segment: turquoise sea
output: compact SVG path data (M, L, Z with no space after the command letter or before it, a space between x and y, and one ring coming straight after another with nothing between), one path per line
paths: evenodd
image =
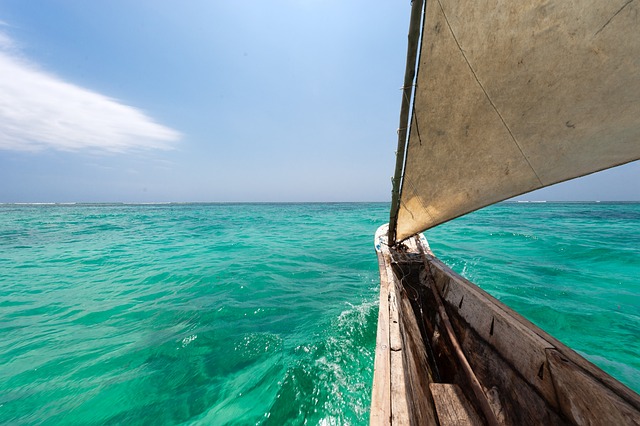
M372 236L379 225L387 221L387 203L329 204L0 205L0 424L128 424L298 425L367 424L377 320L378 274ZM543 204L503 203L455 220L426 233L433 250L444 261L635 390L640 388L640 204Z

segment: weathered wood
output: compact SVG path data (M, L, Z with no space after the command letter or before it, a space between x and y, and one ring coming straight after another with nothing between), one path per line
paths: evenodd
M436 302L437 308L443 328L448 338L450 344L465 377L467 383L474 395L477 403L485 419L490 426L498 426L498 421L479 381L467 359L461 347L446 310L439 294L439 291L432 279L429 284L431 288L433 297ZM424 252L420 250L425 268L429 274L431 268Z
M372 398L370 416L370 424L376 426L389 425L391 420L390 381L391 383L390 370L389 316L389 280L387 272L387 266L388 262L382 252L378 252L378 261L380 273L380 304L378 318L377 336L376 345L374 367L374 377L372 389Z
M441 289L446 291L446 299L451 312L457 312L464 323L459 328L471 329L490 345L525 382L543 396L546 403L556 410L560 409L557 393L557 384L553 382L547 355L548 349L553 349L582 369L599 388L608 391L638 415L640 408L640 397L566 346L467 280L454 273L440 261L433 257L432 262L434 273ZM481 353L477 345L467 344L464 350L468 353ZM484 354L479 362L486 363L494 360L487 361L489 354ZM529 405L530 398L526 398L517 405L525 404ZM514 399L522 398L523 393L519 392ZM618 410L610 405L609 410ZM523 410L517 409L521 415Z
M455 312L486 341L490 343L506 360L520 374L539 392L543 394L545 398L552 406L557 407L553 385L549 379L541 379L538 374L541 366L546 369L546 358L545 349L553 346L529 328L515 320L513 313L505 310L503 306L493 303L495 299L468 281L463 279L437 259L431 258L432 269L437 285L443 293L443 297L450 307L450 311Z
M454 384L433 383L429 386L434 401L440 426L474 426L483 424L479 417L469 402L464 395L459 386Z
M494 414L500 424L516 424L526 425L531 424L560 425L565 424L555 413L553 407L548 404L528 381L487 342L457 313L459 302L454 307L448 304L447 309L456 335L468 360L484 390ZM447 359L438 358L443 381L459 384L465 390L466 382L458 370L450 371L452 367L450 363L446 364ZM436 327L439 322L434 301L427 300L423 308L428 314L426 321L436 324L434 335L444 333ZM431 339L436 353L445 353L449 351L448 343L443 336L436 339ZM472 394L468 399L475 403Z
M406 415L391 407L389 413L394 424L438 424L434 396L430 390L432 382L456 384L469 403L475 404L475 399L450 346L435 299L428 289L431 282L437 287L454 333L487 398L499 424L510 425L542 424L547 425L582 424L640 425L640 397L576 353L468 281L452 271L428 252L429 268L425 269L416 253L417 245L411 243L390 250L378 244L381 276L388 291L393 290L391 319L387 302L387 334L378 335L379 341L386 341L388 348L398 349L388 356L393 365L402 365L403 378L391 373L390 383L404 381L404 388L396 386L399 395L406 395ZM400 336L389 337L389 329L396 326ZM372 424L382 416L374 413L372 404ZM422 239L418 242L428 251L426 241Z
M392 200L390 212L389 241L395 241L397 216L400 206L399 202L400 190L404 160L404 154L407 142L408 124L411 107L411 101L413 89L413 81L415 76L418 47L420 35L420 27L423 0L412 1L408 40L407 57L404 80L398 132L398 145L396 157L396 163L394 175L392 179Z
M389 286L389 300L390 332L390 349L393 351L398 351L402 350L402 339L399 322L399 311L397 294L398 290L394 280Z
M391 425L409 425L412 417L410 414L408 404L407 392L405 384L405 372L403 364L403 351L390 351L391 363Z
M380 268L381 276L384 275L388 292L388 331L390 364L389 375L390 385L390 414L392 424L431 425L437 425L435 412L428 388L431 381L430 369L422 336L410 303L401 282L404 273L396 275L392 268L388 250L382 249L384 241L377 238L379 250ZM372 424L380 418L379 414L374 415L374 410L379 410L379 404L372 405ZM374 376L374 382L378 379Z
M551 372L551 376L557 392L561 410L564 415L576 424L587 425L640 425L640 416L636 410L613 392L596 381L590 374L579 367L554 349L548 349L547 354Z
M491 396L490 403L500 423L508 425L541 425L550 426L567 424L556 411L515 368L490 345L476 333L457 315L451 314L453 324L457 334L461 337L462 347L479 380L485 389L485 393ZM546 376L544 380L551 380Z
M401 288L399 292L400 322L403 341L403 351L405 370L405 379L408 397L409 412L414 425L437 425L435 409L429 390L429 385L433 381L425 345L419 327L406 291Z
M411 416L409 412L407 391L405 381L406 370L405 369L403 355L403 347L399 321L399 310L397 298L397 294L398 290L394 280L389 283L389 309L390 321L389 325L390 335L390 376L391 380L390 384L391 388L391 423L394 425L409 425Z

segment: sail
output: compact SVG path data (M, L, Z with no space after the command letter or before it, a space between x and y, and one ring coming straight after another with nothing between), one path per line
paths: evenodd
M433 0L426 3L412 117L400 197L396 239L400 240L458 216L513 196L640 158L640 0L574 0L552 1L526 0Z

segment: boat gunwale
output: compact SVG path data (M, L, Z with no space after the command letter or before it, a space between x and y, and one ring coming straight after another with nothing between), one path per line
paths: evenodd
M576 352L470 281L455 272L434 255L422 234L418 240L431 264L443 276L435 281L443 301L458 319L462 319L478 338L485 342L520 379L551 409L567 421L572 422L581 417L572 414L565 406L571 402L572 395L558 390L558 379L553 376L555 370L562 376L563 372L555 368L564 362L571 363L575 366L569 373L578 378L583 376L583 383L595 384L598 389L594 389L591 396L587 395L586 401L598 394L605 401L613 401L618 410L612 409L609 418L631 420L630 424L640 424L640 396ZM502 337L493 335L493 321L491 321L491 336L487 336L489 332L488 323L486 333L476 328L477 324L470 324L459 311L462 305L462 300L452 300L450 290L453 284L474 297L466 297L466 304L473 303L474 298L483 308L489 307L487 315L493 318L502 317L497 323L501 333L507 331L500 325L508 323L514 333L523 337L523 342L514 341L521 346L521 353L526 353L527 343L535 348L537 355L530 355L535 361L504 357L504 351L509 351L509 346L495 347L491 341ZM387 225L382 225L376 233L375 244L381 272L386 274L392 260L386 240ZM380 366L378 362L379 343L381 337L378 333L376 349L376 368L374 372L374 382L379 381ZM389 275L386 279L387 295L391 286L400 285L396 277ZM370 424L390 424L385 422L374 422L373 410ZM380 308L382 312L389 307L388 303ZM546 376L546 380L542 380L541 373ZM560 386L566 385L566 381L560 382ZM390 420L393 425L393 416L391 412ZM372 410L376 402L372 399ZM393 373L388 373L389 381ZM522 365L528 366L523 370ZM539 371L540 359L542 363Z

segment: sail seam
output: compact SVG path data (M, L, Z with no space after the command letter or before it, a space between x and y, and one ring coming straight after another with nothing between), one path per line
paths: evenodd
M631 3L635 0L628 0L615 14L611 16L607 22L594 34L594 37L598 35L617 15Z
M415 126L417 138L418 138L419 145L422 146L421 133L420 135L419 121L417 116L418 114L414 106L412 113L413 117L412 124L412 126ZM409 144L411 141L411 137L409 137Z
M440 0L437 0L446 23L457 46L475 79L481 89L492 107L493 108L508 132L511 138L537 179L542 186L545 186L524 152L502 115L480 81L475 71L460 44L451 26L442 4Z

